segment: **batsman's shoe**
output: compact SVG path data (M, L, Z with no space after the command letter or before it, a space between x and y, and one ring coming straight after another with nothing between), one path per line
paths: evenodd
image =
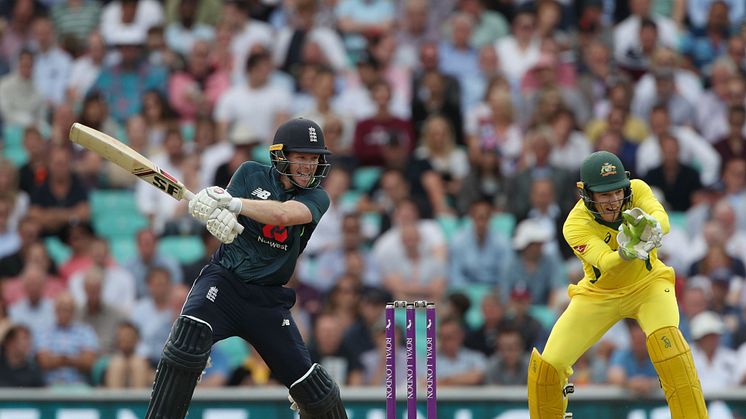
M657 330L649 335L646 342L649 355L659 377L671 414L672 419L706 419L708 416L702 391L689 346L677 327L669 326Z
M565 418L565 411L567 400L565 396L565 387L556 368L543 359L536 348L534 348L531 355L528 374L528 402L530 415L531 419L561 419Z

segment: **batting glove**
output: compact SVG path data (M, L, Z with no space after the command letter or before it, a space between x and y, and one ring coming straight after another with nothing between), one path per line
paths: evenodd
M242 205L240 199L234 198L224 189L217 186L212 186L202 190L189 202L188 207L189 213L196 219L202 222L206 222L217 208L227 208L235 213L239 213Z
M243 232L243 226L238 222L235 214L226 208L215 209L217 210L207 219L207 228L210 233L223 243L228 244L232 243L238 235Z

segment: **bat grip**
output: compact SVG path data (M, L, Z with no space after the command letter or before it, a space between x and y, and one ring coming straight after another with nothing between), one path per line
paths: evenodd
M195 194L189 190L188 189L184 189L183 196L186 200L190 201L195 198Z

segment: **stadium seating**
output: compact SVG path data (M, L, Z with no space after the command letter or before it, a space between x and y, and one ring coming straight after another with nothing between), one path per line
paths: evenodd
M174 258L182 264L186 264L194 262L203 257L205 253L205 247L199 236L167 236L160 239L158 246L159 251L166 255Z
M378 180L381 174L382 170L380 167L366 166L368 167L360 167L355 170L352 177L352 188L358 191L365 192L369 191Z

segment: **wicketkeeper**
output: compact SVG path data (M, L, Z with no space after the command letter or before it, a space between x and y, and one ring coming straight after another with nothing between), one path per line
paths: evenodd
M634 318L646 333L649 356L658 374L673 419L695 419L707 418L705 403L689 347L678 328L679 315L674 286L674 270L658 260L656 248L660 247L662 237L670 228L667 214L646 183L638 179L630 180L619 158L610 152L598 151L586 158L581 167L581 181L577 184L582 197L567 217L563 229L563 235L584 267L584 278L576 285L570 285L568 291L571 301L554 326L542 354L533 349L528 374L528 402L531 419L560 419L573 416L566 414L568 378L572 373L572 366L582 354L601 338L610 327L623 318Z
M175 322L158 366L146 419L184 419L197 382L206 365L213 344L228 337L239 336L249 342L269 366L274 376L289 389L291 404L303 419L347 419L337 384L321 365L311 363L309 354L290 311L295 302L295 290L284 287L293 272L298 259L320 219L329 207L329 196L318 184L329 170L323 132L315 122L298 117L279 126L270 149L271 167L252 162L244 162L231 179L227 191L215 186L201 190L189 204L190 215L207 224L207 229L223 243L196 279L179 317ZM241 234L236 234L238 222L245 228Z

